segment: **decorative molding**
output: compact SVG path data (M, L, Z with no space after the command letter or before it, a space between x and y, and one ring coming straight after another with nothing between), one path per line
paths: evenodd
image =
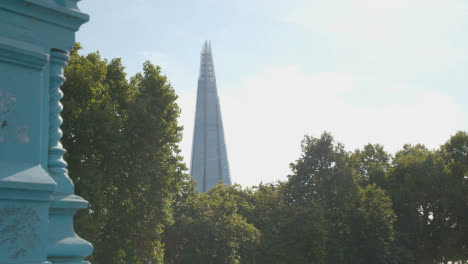
M11 162L0 162L0 189L16 190L35 191L48 192L47 196L49 196L51 192L55 190L56 184L51 178L45 170L39 165L35 165L27 163Z
M49 57L40 47L33 44L28 43L17 40L0 36L0 61L19 65L24 66L38 70L42 70L49 59Z
M76 4L77 1L63 0L59 1L43 0L2 0L0 3L0 9L4 9L28 17L47 23L68 29L68 30L77 31L81 25L89 21L89 15L86 14L79 11Z

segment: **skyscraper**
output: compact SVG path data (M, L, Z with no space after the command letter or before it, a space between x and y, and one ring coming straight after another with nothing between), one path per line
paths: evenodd
M198 81L197 97L194 132L192 147L191 166L191 175L197 181L197 185L200 192L206 192L221 181L225 184L231 185L231 182L222 119L214 69L213 59L211 49L211 45L207 40L204 44L201 55L200 70Z

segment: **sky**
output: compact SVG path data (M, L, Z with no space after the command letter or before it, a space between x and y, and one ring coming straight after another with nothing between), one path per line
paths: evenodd
M305 134L318 138L323 131L328 131L351 152L369 143L382 144L388 152L395 153L405 144L424 144L431 149L437 148L459 130L468 131L468 0L246 0L131 0L86 0L79 2L80 9L91 16L90 21L81 27L75 39L82 44L84 54L98 50L105 59L121 58L129 77L142 70L143 63L147 60L161 66L179 96L178 103L182 110L179 121L184 127L184 137L180 146L186 163L190 165L190 160L200 54L204 40L211 41L232 180L244 186L286 180L290 172L289 164L300 158L300 144Z

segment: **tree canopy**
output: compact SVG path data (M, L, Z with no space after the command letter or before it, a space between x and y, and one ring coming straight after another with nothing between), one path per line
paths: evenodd
M101 58L98 52L82 56L78 52L81 46L77 45L71 53L69 65L65 71L66 82L62 86L65 95L62 101L64 108L62 115L64 122L62 128L64 132L63 143L68 152L67 159L71 176L76 186L76 192L90 201L89 211L80 211L76 218L78 232L91 241L96 248L90 260L96 263L158 263L162 261L164 253L162 241L164 229L174 221L171 206L182 185L189 179L178 148L181 137L182 128L177 122L180 110L176 103L177 96L165 76L161 75L160 68L147 61L143 66L143 73L135 75L128 82L120 59L114 59L109 62Z
M148 62L144 63L142 72L128 78L120 59L105 60L96 52L81 56L79 43L71 52L69 64L65 71L66 81L63 85L63 143L68 152L66 156L70 176L75 183L76 193L90 202L89 209L80 211L75 219L77 233L94 244L95 250L89 260L95 264L119 263L142 264L238 263L269 264L295 263L444 263L468 260L468 134L461 131L450 137L440 148L431 150L420 144L406 145L394 155L387 152L381 144L367 144L361 149L349 152L326 131L319 137L305 136L301 144L302 153L291 165L291 173L286 180L245 188L220 184L206 193L197 192L179 153L182 129L177 120L180 113L175 92L166 76L161 74L161 68Z

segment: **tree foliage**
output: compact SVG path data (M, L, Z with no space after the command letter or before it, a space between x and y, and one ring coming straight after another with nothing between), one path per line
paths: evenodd
M466 220L468 216L468 194L467 189L468 183L467 179L468 171L468 138L465 132L459 132L437 150L429 150L422 145L405 145L402 150L396 153L388 178L388 189L391 196L398 219L395 226L403 239L401 243L410 251L415 263L433 263L463 260L468 259L468 241L466 225Z
M76 218L78 232L95 245L95 251L90 259L95 263L157 263L162 262L164 250L162 242L163 228L173 223L171 206L175 195L186 178L185 167L179 155L178 143L181 139L181 128L177 122L180 110L175 102L177 97L166 77L161 74L159 67L146 62L143 67L143 74L138 74L127 81L120 59L114 59L109 62L101 59L99 53L92 53L85 56L78 54L79 44L71 53L69 65L65 71L66 82L62 86L65 96L62 101L64 108L62 115L65 121L62 127L64 134L62 142L68 151L67 159L71 176L76 186L76 192L90 201L90 210L80 212Z
M260 233L252 224L248 223L244 217L238 213L239 197L232 190L238 186L230 187L226 187L222 185L218 185L212 189L207 193L198 194L189 196L176 210L176 218L175 225L166 232L167 240L166 246L169 254L166 257L166 263L194 263L209 263L213 264L220 263L234 264L241 263L250 263L254 256L255 249L259 241Z
M335 142L331 134L323 133L320 138L306 136L302 143L302 155L296 162L291 164L293 173L285 184L285 189L286 196L291 204L300 204L311 201L319 203L323 208L326 221L326 229L327 237L326 246L327 250L325 263L387 263L390 255L390 245L394 239L393 223L395 218L390 199L384 191L374 184L358 185L367 181L368 176L361 173L369 165L364 163L356 164L355 159L352 154L345 151L343 145Z
M444 263L468 260L468 133L459 131L438 149L430 150L423 145L406 145L393 156L380 145L369 144L350 153L327 132L318 137L305 136L301 145L302 153L296 161L290 164L292 172L285 181L244 188L238 185L230 186L219 185L206 193L198 193L179 154L178 144L182 136L182 128L177 122L180 110L176 103L177 96L159 67L147 62L143 66L143 71L128 79L120 59L108 61L101 58L98 52L80 56L78 44L71 53L69 65L65 70L63 124L63 143L68 152L66 156L71 176L76 186L76 192L90 202L89 211L79 211L75 220L77 232L95 245L95 251L89 259L96 264L119 263L165 263L172 264L209 263L254 264L311 263Z

